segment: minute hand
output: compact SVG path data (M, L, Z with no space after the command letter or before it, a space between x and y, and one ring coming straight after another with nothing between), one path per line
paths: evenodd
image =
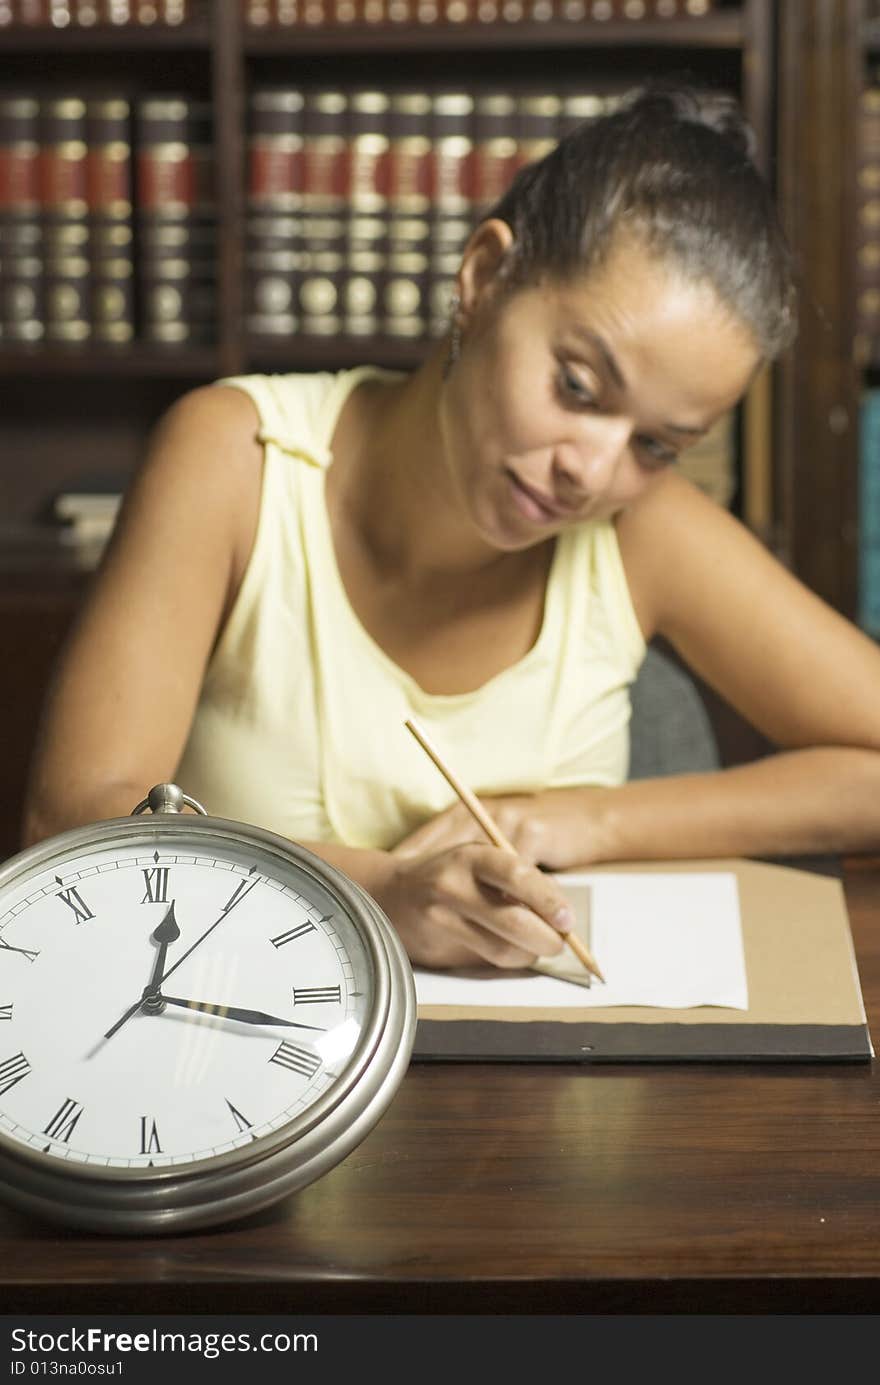
M167 1004L194 1010L244 1023L258 1025L276 1025L326 1032L323 1027L288 1020L260 1011L222 1004L214 1004L195 1000L172 997L162 994L161 999Z
M186 950L168 969L156 982L156 989L182 964L197 947L201 945L214 929L220 925L231 911L250 891L258 882L260 877L258 876L244 888L243 881L230 900L220 913L218 917Z

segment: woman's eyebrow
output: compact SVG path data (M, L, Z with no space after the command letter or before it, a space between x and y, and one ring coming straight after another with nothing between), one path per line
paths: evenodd
M595 331L580 324L575 324L573 329L574 333L594 348L600 355L608 373L617 388L623 391L627 388L624 376L607 342ZM708 431L706 427L668 423L663 425L663 430L691 437L701 437Z
M575 335L580 337L597 350L602 358L608 373L617 387L622 390L626 390L626 382L618 364L608 345L600 335L591 329L576 323L573 328Z

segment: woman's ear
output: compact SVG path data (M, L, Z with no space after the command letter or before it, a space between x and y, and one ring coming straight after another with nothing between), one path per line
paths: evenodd
M505 221L494 218L480 223L471 235L464 249L458 277L458 296L461 313L466 320L499 285L502 267L514 242L513 232Z

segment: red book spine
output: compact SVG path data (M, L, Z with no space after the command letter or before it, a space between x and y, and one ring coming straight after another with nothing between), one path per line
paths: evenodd
M17 0L17 11L12 11L15 22L23 25L38 27L49 25L49 0Z
M45 333L43 242L40 206L39 151L39 103L36 98L22 94L0 97L0 341L40 341Z
M299 327L297 303L302 262L303 127L304 93L297 88L258 88L251 92L249 108L247 223L245 241L245 329L252 335L292 335Z

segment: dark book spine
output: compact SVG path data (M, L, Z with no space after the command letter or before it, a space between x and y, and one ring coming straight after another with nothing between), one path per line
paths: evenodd
M300 327L297 304L303 251L301 211L303 195L303 92L296 88L257 88L251 93L249 104L247 220L245 240L245 330L254 335L291 335Z
M211 166L210 105L187 97L165 95L141 98L136 107L136 212L139 247L138 270L142 333L147 340L167 344L209 341L214 331L214 303L216 276L215 220Z
M135 333L133 227L133 183L130 102L118 96L92 99L87 102L88 184L92 278L91 316L94 340L106 343L121 344L131 342Z
M99 0L100 8L98 21L121 27L133 24L132 0Z
M47 100L41 107L41 195L45 257L46 336L48 340L72 344L86 342L91 335L91 283L86 104L81 98L72 95Z
M855 256L856 318L855 355L860 364L866 365L876 350L880 332L880 87L872 86L861 92L856 177Z
M303 333L332 336L342 330L344 312L343 293L346 248L347 202L350 189L349 144L347 125L348 97L342 90L315 89L306 92L304 119L303 184L303 271L299 286L299 312Z
M472 119L474 100L470 92L456 91L435 93L432 102L431 134L432 152L432 190L428 330L431 335L441 335L448 328L450 303L454 292L461 255L473 225L474 216Z
M597 93L572 92L561 95L556 127L559 139L581 124L607 113L611 107L613 99Z
M430 128L431 100L425 93L399 91L391 94L389 117L387 254L381 301L381 327L384 334L393 337L422 337L428 330L428 280L432 183L431 132Z
M518 168L518 154L515 98L507 93L489 92L476 94L474 108L473 189L476 219L481 219L505 192Z
M272 22L272 7L271 0L240 0L240 11L242 19L245 25L260 28L268 27Z
M41 340L45 334L43 238L40 201L40 152L39 103L36 98L23 94L0 97L0 341L33 342Z
M858 619L862 628L875 639L880 635L880 389L865 390L861 404L859 436L858 514L859 522L858 574L859 580Z
M349 105L349 214L346 232L346 262L343 295L343 325L345 333L356 336L373 336L379 331L388 245L389 189L389 96L378 90L356 90L351 93Z
M559 138L559 122L561 111L561 98L553 94L525 92L519 96L517 106L517 159L520 167L536 161L551 151Z

